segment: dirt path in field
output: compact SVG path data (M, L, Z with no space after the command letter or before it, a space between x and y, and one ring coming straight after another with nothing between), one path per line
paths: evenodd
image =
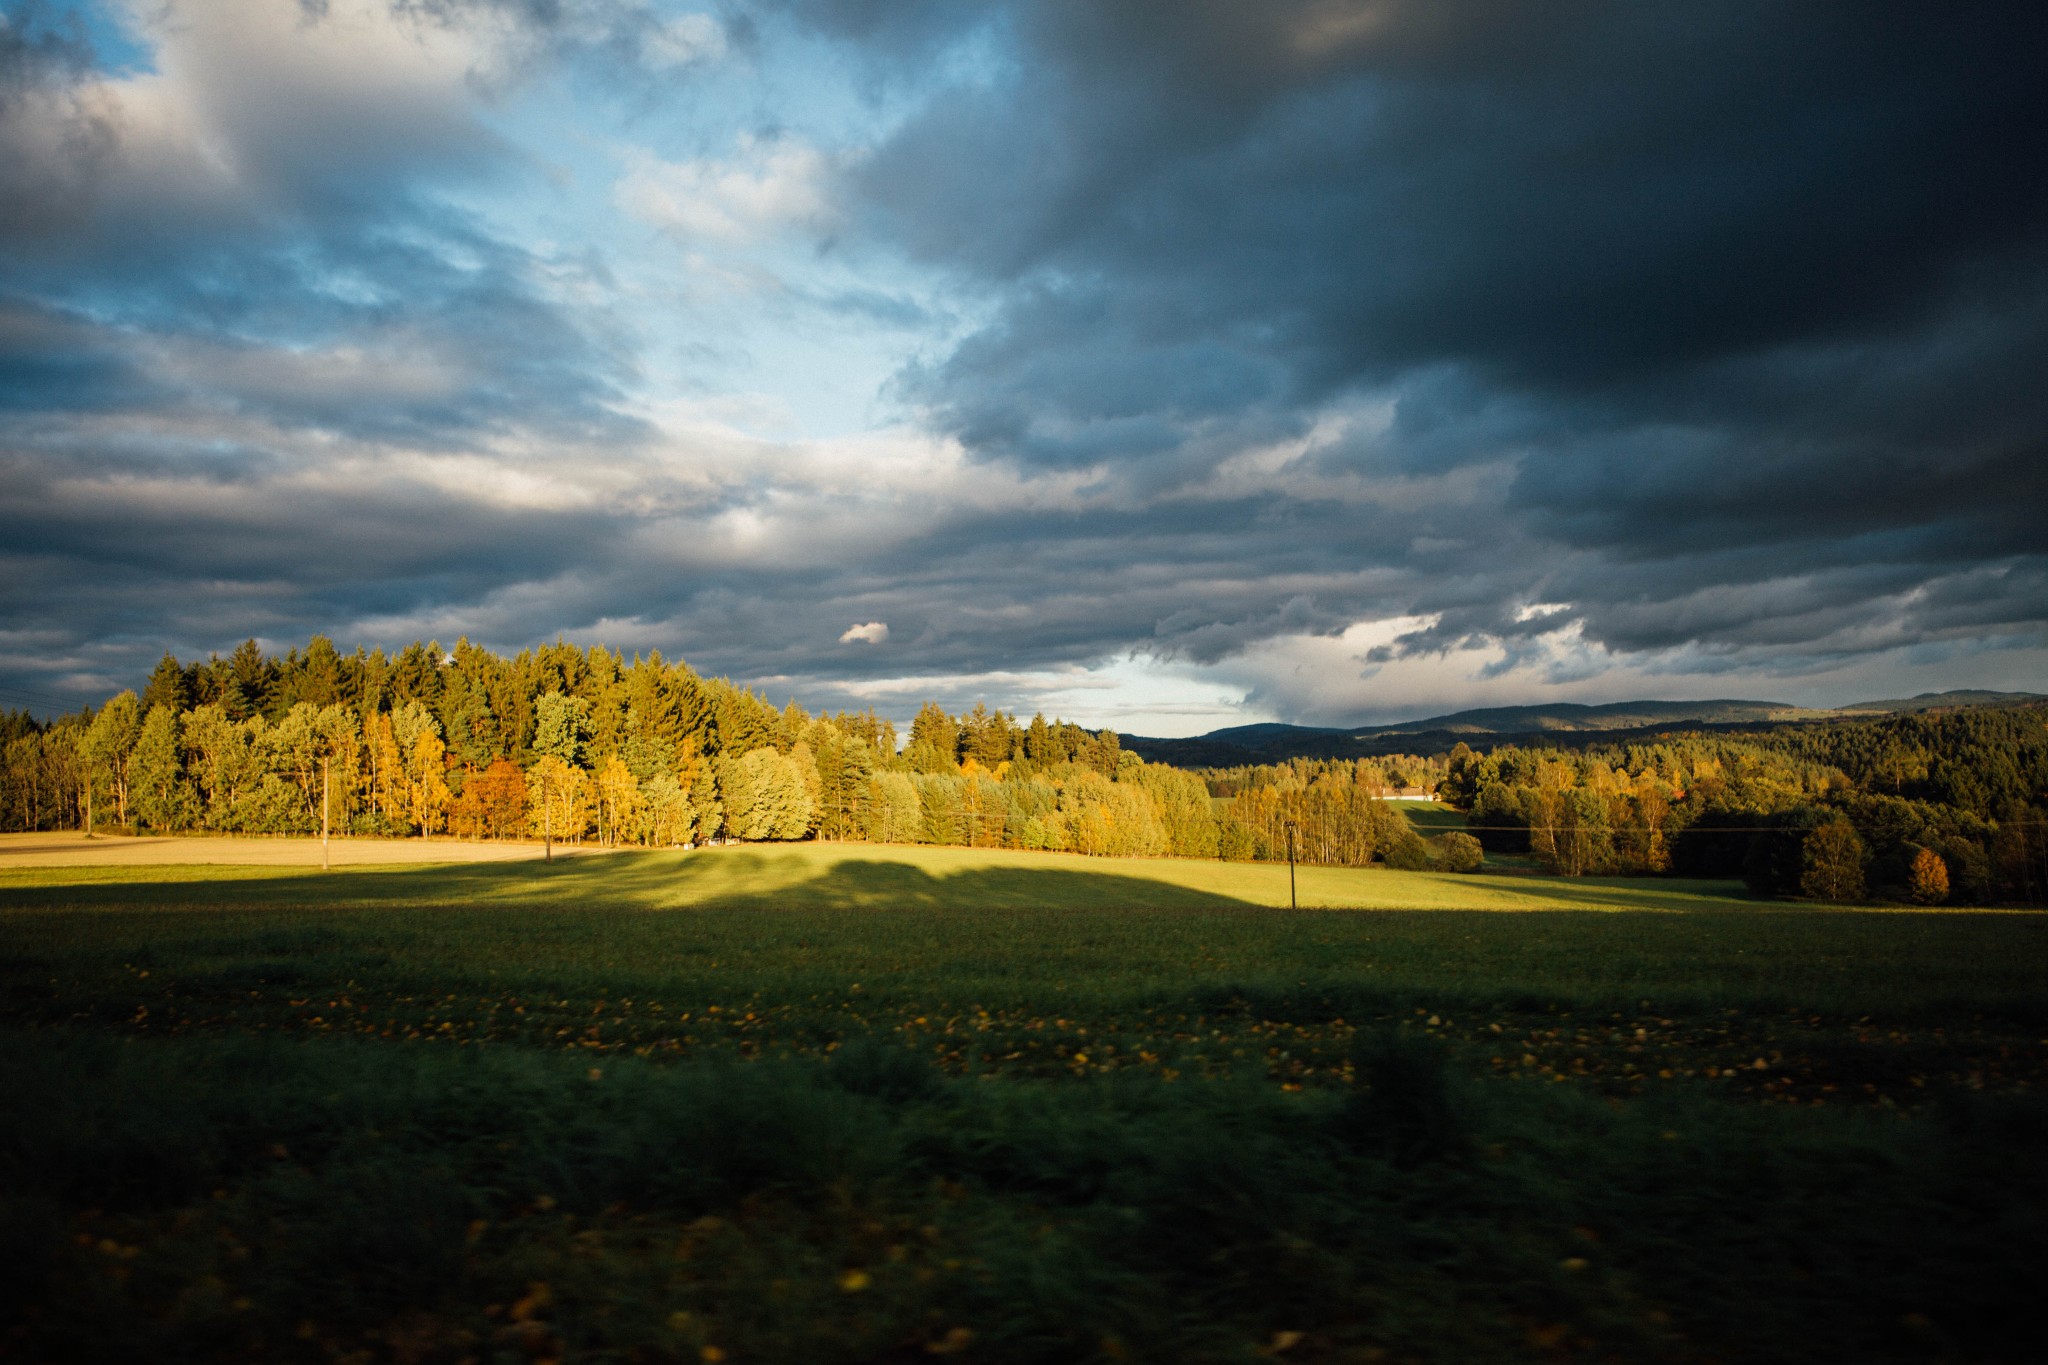
M0 868L99 865L223 864L265 866L320 866L323 856L318 838L180 837L101 835L88 839L75 831L0 835ZM455 839L379 839L358 837L331 840L328 857L332 866L408 863L487 862L542 858L540 841L471 841ZM555 844L555 858L613 851L595 844L573 845Z

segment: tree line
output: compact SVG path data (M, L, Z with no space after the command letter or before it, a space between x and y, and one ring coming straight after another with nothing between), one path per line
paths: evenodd
M1290 821L1304 861L1432 866L1442 854L1377 801L1385 771L1300 767L1245 783L1220 800L1202 777L1123 751L1117 733L979 707L959 717L927 702L900 741L894 723L871 712L816 715L654 655L633 658L559 642L505 658L465 641L341 655L324 636L275 658L250 641L229 655L186 664L166 654L139 695L127 690L98 708L43 724L21 711L0 719L0 827L14 830L118 828L258 834L537 838L672 848L711 841L840 840L1038 849L1118 856L1284 858Z
M904 735L875 712L816 715L667 660L558 643L503 657L465 641L343 654L321 636L278 657L248 641L225 659L161 660L142 691L45 723L24 712L0 714L0 829L117 827L245 833L390 836L535 837L669 848L719 840L835 840L1040 849L1108 855L1286 859L1337 865L1474 870L1485 849L1567 875L1742 877L1761 894L1840 900L2048 902L2048 706L1963 710L1727 732L1680 732L1641 742L1523 745L1355 760L1310 760L1188 772L1126 752L1114 732L979 707L959 717L927 702ZM1421 788L1465 813L1470 831L1424 838L1381 797Z
M1438 790L1492 852L1529 855L1544 869L1569 875L1674 875L1743 878L1760 894L1838 901L1881 899L1926 903L2048 900L2048 707L2029 706L1811 723L1753 731L1673 733L1651 742L1532 748L1506 744L1482 754L1461 743L1448 756Z

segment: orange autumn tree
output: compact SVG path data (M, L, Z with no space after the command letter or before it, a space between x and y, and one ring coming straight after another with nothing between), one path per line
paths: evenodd
M1909 892L1917 903L1932 905L1943 903L1951 891L1946 861L1932 849L1923 847L1913 858L1909 871Z
M469 772L461 792L450 804L449 819L451 832L466 838L515 838L524 833L528 800L527 784L524 773L507 758L499 757L483 770Z

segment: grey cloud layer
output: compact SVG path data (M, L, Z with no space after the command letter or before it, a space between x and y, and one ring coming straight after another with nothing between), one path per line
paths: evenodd
M994 324L911 381L936 417L980 453L1042 467L1175 461L1193 447L1271 439L1347 393L1393 403L1390 427L1345 455L1368 474L1514 456L1513 520L1540 551L1473 566L1492 580L1491 601L1459 602L1419 584L1412 606L1448 615L1414 645L1435 648L1476 631L1512 636L1512 608L1535 593L1572 602L1592 638L1629 650L1686 643L1822 645L1773 604L1788 577L1852 612L1886 582L1944 579L1985 563L2039 564L2048 494L2048 235L2048 83L2038 79L2048 20L2037 7L1525 6L1312 4L1018 7L1019 61L1011 77L944 93L869 163L864 184L875 219L919 256L980 281L1005 299ZM2007 603L2000 624L2038 633L2043 612L2033 568L1974 580ZM1718 616L1663 609L1710 587L1730 604Z
M471 97L538 63L633 67L639 99L713 31L675 28L648 6L489 2L398 5L445 37L481 11L519 36L487 79L369 85L208 73L233 42L191 50L194 97L232 173L210 173L136 108L109 102L75 39L22 19L0 29L0 343L0 676L87 690L180 652L324 630L463 631L506 647L564 632L650 646L810 695L887 676L1005 673L1140 651L1207 666L1281 636L1333 634L1365 616L1431 618L1378 660L1484 642L1518 653L1564 627L1617 651L1678 651L1699 667L1798 669L1897 648L2048 642L2048 170L2048 12L2032 7L1359 3L774 3L724 13L713 37L765 62L790 24L808 27L911 113L847 174L836 249L911 262L988 322L900 373L891 391L1016 495L839 491L686 447L627 413L643 391L632 320L607 307L604 260L507 242L452 205L448 190L531 173ZM863 510L867 496L879 528L820 558L805 522ZM718 561L731 517L763 519L781 542ZM849 624L888 621L883 645L839 642Z

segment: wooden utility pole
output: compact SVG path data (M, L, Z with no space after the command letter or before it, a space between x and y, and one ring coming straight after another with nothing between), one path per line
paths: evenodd
M322 830L321 835L323 872L330 871L329 838L330 810L330 756L323 755L322 760L323 782L322 805Z
M1297 827L1297 821L1286 821L1290 888L1290 910L1298 909L1295 874L1295 834Z

